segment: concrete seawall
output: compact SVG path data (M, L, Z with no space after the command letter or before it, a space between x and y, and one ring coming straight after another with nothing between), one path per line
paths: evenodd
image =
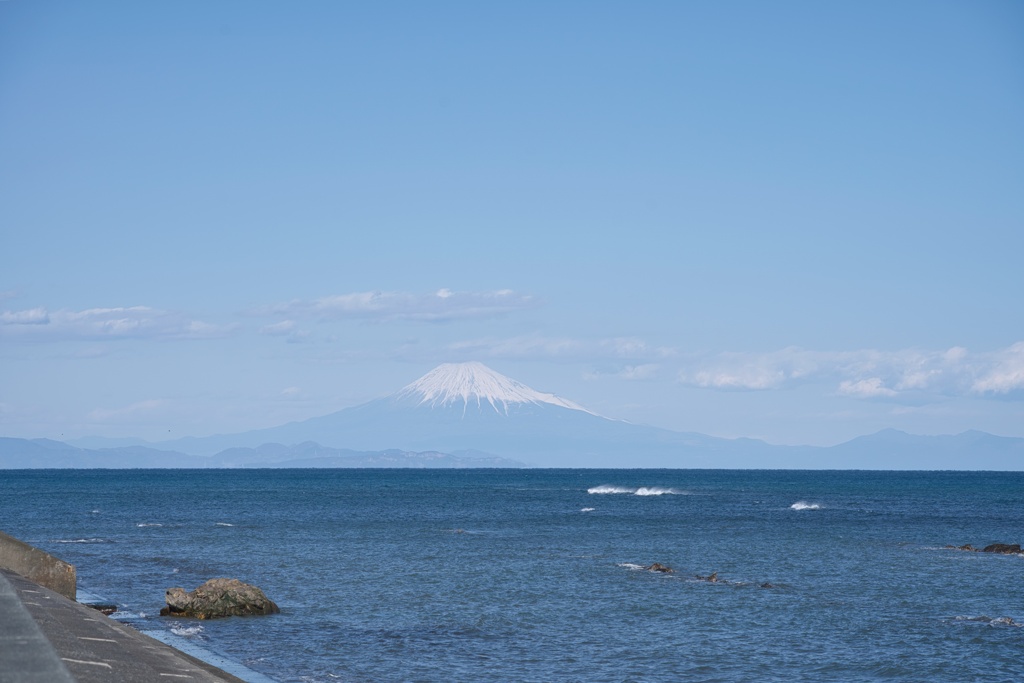
M39 585L50 589L73 601L76 599L77 580L75 567L47 553L0 531L0 569L8 569L30 580Z
M0 683L150 683L154 681L185 679L202 683L273 683L272 679L236 664L235 669L243 678L107 617L92 607L76 602L76 572L73 566L25 543L0 532ZM194 648L196 655L203 656L202 648Z

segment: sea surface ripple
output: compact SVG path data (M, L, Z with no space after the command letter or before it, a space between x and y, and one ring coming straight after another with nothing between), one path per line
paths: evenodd
M1024 557L948 550L946 544L1024 543L1024 473L627 470L209 470L59 471L4 471L0 477L0 528L77 565L80 586L118 603L140 629L167 629L280 681L795 681L1024 681ZM189 623L157 617L167 587L193 588L211 577L236 577L259 585L283 609L280 615ZM669 566L674 572L649 571L654 562Z

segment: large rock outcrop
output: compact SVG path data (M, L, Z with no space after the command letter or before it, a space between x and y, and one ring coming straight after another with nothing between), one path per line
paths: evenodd
M168 589L166 593L167 607L161 609L160 615L206 619L224 617L274 614L280 611L277 605L265 596L261 589L235 579L217 578L208 581L189 593L179 587Z

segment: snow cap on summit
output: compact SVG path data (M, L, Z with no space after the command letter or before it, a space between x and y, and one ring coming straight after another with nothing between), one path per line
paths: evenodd
M507 413L510 405L519 403L548 404L590 413L586 409L573 402L554 395L537 391L515 380L496 372L479 362L443 363L398 392L396 398L409 398L418 399L418 403L433 406L446 406L458 403L466 405L474 402L479 406L486 401L498 412Z

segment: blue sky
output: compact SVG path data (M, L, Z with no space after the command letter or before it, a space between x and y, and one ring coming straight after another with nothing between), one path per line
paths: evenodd
M246 2L71 3L9 0L0 9L0 434L20 437L137 436L149 439L237 431L328 413L396 390L442 362L478 360L539 390L557 393L602 414L668 428L789 443L832 444L889 426L927 435L974 429L1024 437L1024 5L1018 2L594 2L438 3Z

